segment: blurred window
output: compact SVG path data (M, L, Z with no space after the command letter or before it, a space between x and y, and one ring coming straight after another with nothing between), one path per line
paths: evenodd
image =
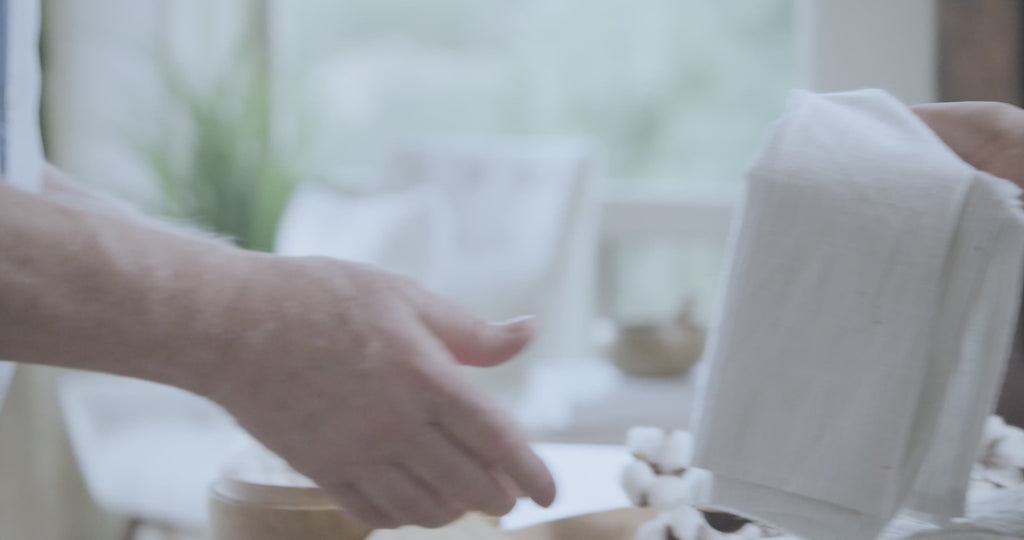
M286 68L297 82L306 104L316 107L323 136L317 164L328 172L342 166L372 166L396 139L419 135L496 133L549 136L576 135L590 138L606 152L608 178L617 186L677 189L681 184L737 183L768 122L778 114L787 91L794 86L794 2L785 0L448 0L427 3L415 0L313 0L279 3L279 27Z
M359 0L312 0L276 4L275 31L291 96L317 112L318 145L314 151L314 173L333 180L372 177L355 171L373 169L398 140L421 136L491 134L587 137L605 155L606 204L632 204L626 201L644 193L660 201L678 200L684 212L694 191L734 197L768 123L780 113L787 92L796 85L795 4L789 0L444 0L440 2ZM706 316L720 269L721 239L679 239L666 236L610 242L602 259L602 310L620 319L665 319L688 297L695 296Z

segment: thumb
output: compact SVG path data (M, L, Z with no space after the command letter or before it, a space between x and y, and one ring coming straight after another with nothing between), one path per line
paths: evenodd
M532 316L522 317L498 323L488 323L468 313L461 308L446 300L429 295L429 298L421 298L418 310L422 321L449 350L458 363L471 366L486 367L496 366L507 361L522 350L532 339L536 331L536 322Z

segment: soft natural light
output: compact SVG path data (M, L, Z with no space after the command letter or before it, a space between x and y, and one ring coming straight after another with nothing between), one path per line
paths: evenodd
M290 98L317 111L313 172L327 181L348 186L363 186L380 181L373 173L404 140L428 137L502 135L582 138L602 151L605 185L613 202L617 193L674 194L686 206L694 190L736 196L745 170L770 121L778 115L796 76L794 3L790 1L567 0L514 2L454 0L432 4L354 0L293 3L281 7L281 68L290 73ZM618 320L652 321L670 318L685 300L695 300L698 314L706 320L720 272L721 239L637 239L624 249L614 248L601 271L614 276L601 301L601 309Z
M903 382L939 387L941 374L964 371L918 363L902 372L881 344L897 351L953 351L954 317L934 317L934 310L963 299L965 336L996 319L974 315L989 286L955 296L939 240L954 239L957 252L988 230L946 226L906 261L927 269L935 299L909 270L887 286L890 268L918 233L908 226L898 244L886 208L932 201L872 172L876 145L888 152L893 146L869 134L870 152L846 152L860 122L785 110L795 88L812 93L882 88L907 105L942 100L948 53L981 33L948 14L950 4L976 16L997 4L937 0L40 0L41 35L10 33L11 14L31 15L37 0L0 0L0 45L19 34L30 71L6 65L0 73L33 72L38 63L43 84L38 112L46 160L68 174L47 173L45 187L11 197L15 227L0 227L17 279L0 288L11 295L5 321L14 321L16 351L39 344L61 358L60 369L21 363L5 400L0 390L0 538L260 539L249 515L296 517L305 532L313 521L304 514L306 502L328 516L339 516L320 496L387 482L389 474L440 474L426 488L456 485L446 456L463 458L476 472L504 471L495 478L462 477L464 485L494 487L535 465L482 458L513 455L497 446L521 439L508 426L517 427L553 472L560 496L551 508L520 501L503 526L549 530L551 520L578 516L587 531L565 537L596 539L603 530L631 538L648 515L627 507L703 483L689 431L721 427L727 447L794 464L786 435L778 452L763 451L763 433L748 411L809 431L827 425L836 454L857 457L843 439L854 421L860 443L879 443L894 452L878 464L910 464L929 428L902 429L950 403ZM18 154L8 142L38 145L31 76L10 88L0 80L0 157ZM797 169L774 168L779 139L797 140L795 158L815 162L807 184ZM835 410L790 423L794 388ZM302 496L303 503L235 490L240 482ZM810 437L808 456L829 477L833 456ZM718 358L728 353L745 380L728 388ZM879 381L893 401L875 399L873 384L848 384L848 373ZM760 189L777 183L796 186L777 205ZM266 538L320 538L272 525ZM900 467L870 465L871 471L908 481ZM745 197L747 171L761 151L754 189ZM368 492L369 508L397 492ZM794 115L802 127L826 125L791 138ZM818 377L817 366L837 367L835 379ZM818 197L819 175L837 198ZM739 414L719 423L696 414ZM882 423L899 437L872 437ZM19 176L0 166L0 184ZM20 137L11 118L29 119ZM912 326L908 312L936 327ZM785 345L770 359L762 345ZM779 401L770 410L761 406L764 395ZM972 411L988 399L963 399ZM857 313L861 334L845 320ZM229 510L236 501L257 514Z
M294 75L305 105L321 112L318 121L324 133L316 155L321 172L374 166L399 139L419 136L499 134L585 137L605 151L608 179L617 184L675 189L682 184L738 183L767 123L779 113L787 91L795 84L794 6L792 1L612 0L452 0L431 3L320 0L289 3L283 29L284 69Z

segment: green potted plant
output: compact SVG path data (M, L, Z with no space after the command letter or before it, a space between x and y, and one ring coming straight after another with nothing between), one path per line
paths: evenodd
M185 71L165 59L160 65L175 123L173 127L145 140L141 148L144 160L157 177L162 195L162 214L184 220L229 237L242 248L265 251L272 251L277 223L297 181L297 154L275 134L273 118L274 104L271 79L260 36L265 36L257 17L257 24L247 25L252 31L243 33L229 59L211 82L201 85L190 82Z

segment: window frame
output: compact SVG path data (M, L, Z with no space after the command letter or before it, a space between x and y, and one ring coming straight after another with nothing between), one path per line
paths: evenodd
M796 21L797 40L798 86L817 92L839 91L871 86L885 89L908 104L934 101L937 94L937 6L935 0L862 0L855 2L840 0L797 0ZM598 313L607 315L611 308L611 298L615 297L616 277L613 271L616 244L640 238L690 238L724 243L741 195L734 190L724 188L720 193L685 193L667 198L616 192L608 192L603 199L598 254L597 301ZM883 17L887 24L876 24Z

